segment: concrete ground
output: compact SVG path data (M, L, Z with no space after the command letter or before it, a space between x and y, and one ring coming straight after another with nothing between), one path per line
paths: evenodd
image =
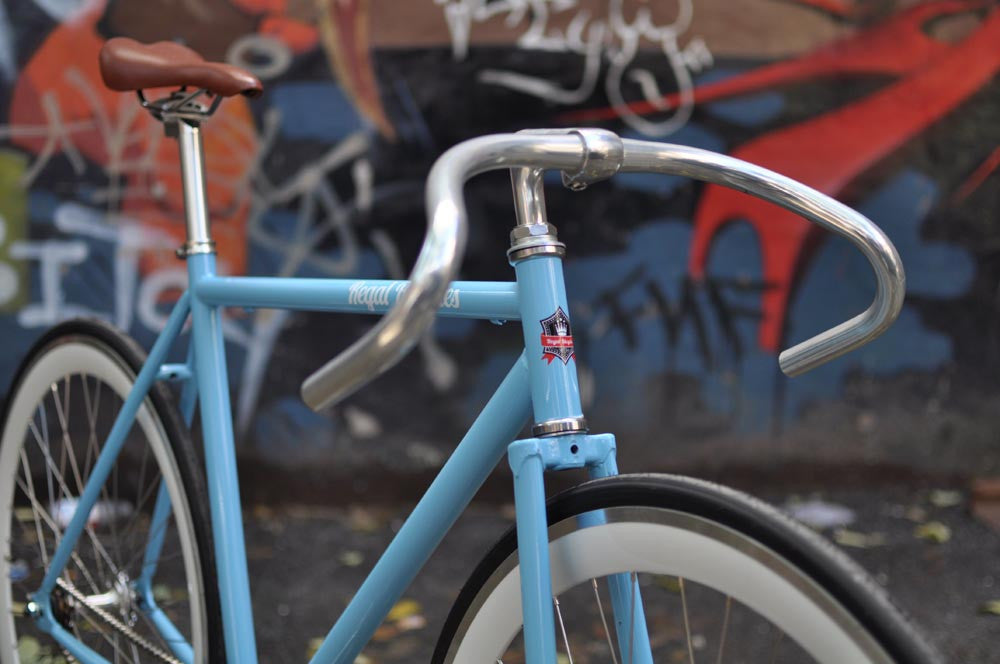
M989 612L990 602L1000 602L1000 534L972 515L970 494L966 485L921 484L913 481L886 485L872 484L811 492L784 490L757 491L752 485L739 487L778 505L791 506L817 500L819 516L836 517L842 507L853 513L854 521L843 528L829 527L821 530L875 577L924 630L949 662L957 664L1000 662L1000 615ZM246 511L247 544L261 662L304 662L339 614L409 512L413 504L325 507L288 505L259 505ZM428 661L452 601L479 558L511 523L512 507L502 502L477 502L465 513L406 593L391 622L385 623L360 659L365 663Z

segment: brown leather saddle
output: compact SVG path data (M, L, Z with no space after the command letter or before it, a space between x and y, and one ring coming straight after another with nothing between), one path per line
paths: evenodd
M239 94L254 98L262 93L262 85L258 78L244 70L230 64L205 61L198 53L180 44L164 41L145 45L127 37L118 37L108 40L102 47L99 58L101 75L106 86L116 91L134 91L148 88L185 86L204 89L223 98Z

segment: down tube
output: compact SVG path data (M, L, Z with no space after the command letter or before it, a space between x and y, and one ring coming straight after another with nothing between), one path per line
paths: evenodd
M507 449L529 417L531 405L527 362L523 352L389 546L311 660L312 664L351 664L390 610L493 469L506 454Z

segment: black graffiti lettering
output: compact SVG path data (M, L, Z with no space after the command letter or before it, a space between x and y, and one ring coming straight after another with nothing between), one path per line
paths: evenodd
M640 283L644 275L644 267L640 265L627 274L617 285L601 293L597 298L595 303L599 308L603 306L608 309L611 319L611 325L620 330L624 337L626 345L629 349L634 349L638 342L636 329L634 324L636 312L628 311L621 302L620 294L636 284Z
M656 281L646 282L646 290L652 299L665 331L668 349L675 350L679 342L681 327L685 320L689 320L694 328L698 352L704 365L710 369L714 368L713 354L711 350L709 336L703 313L698 305L695 295L695 285L686 276L681 283L680 303L676 305L670 301L667 295Z
M738 329L738 321L743 320L759 321L764 315L760 309L736 301L727 294L761 293L770 287L766 282L742 278L712 277L696 281L687 276L682 277L677 297L672 300L663 284L647 276L643 266L638 266L611 288L601 292L594 301L596 315L604 311L608 314L609 327L621 331L628 349L633 350L638 346L637 321L654 317L660 321L668 350L677 351L684 325L690 325L694 332L698 356L704 367L709 370L715 370L721 366L726 358L737 363L745 354L745 344ZM637 286L646 295L640 304L631 307L624 305L624 294ZM710 331L714 326L720 331L721 349ZM701 291L705 298L697 297Z

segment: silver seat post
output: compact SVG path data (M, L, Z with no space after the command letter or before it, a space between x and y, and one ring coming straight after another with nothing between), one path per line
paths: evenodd
M205 174L202 137L199 124L182 119L171 120L176 125L181 164L187 236L186 241L177 252L179 258L184 258L193 254L206 254L215 253L215 242L211 239L205 187Z

